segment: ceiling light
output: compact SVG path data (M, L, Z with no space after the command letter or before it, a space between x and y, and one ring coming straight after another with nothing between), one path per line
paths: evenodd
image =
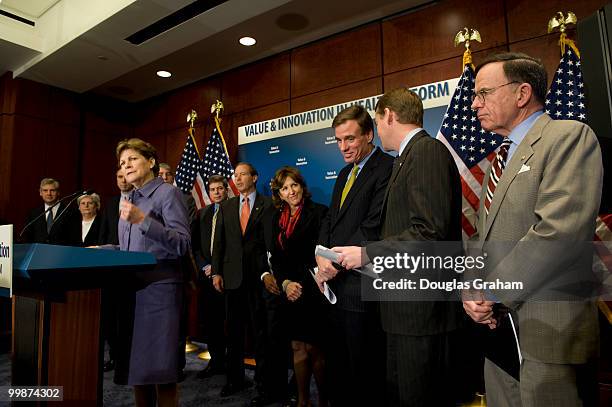
M156 72L157 76L164 78L172 77L170 76L172 75L169 71L161 70Z
M254 38L250 37L243 37L239 39L240 44L241 44L245 46L251 46L255 44L256 42L256 40Z

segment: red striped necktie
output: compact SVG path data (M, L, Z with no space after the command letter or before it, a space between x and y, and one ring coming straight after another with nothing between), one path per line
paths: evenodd
M489 210L496 187L500 179L505 168L508 154L508 150L512 140L505 138L500 147L494 161L488 182L486 195L485 200L485 210L488 217L488 213L489 215Z

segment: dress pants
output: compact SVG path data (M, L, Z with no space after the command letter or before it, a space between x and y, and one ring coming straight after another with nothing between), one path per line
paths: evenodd
M330 399L332 406L355 406L366 405L371 406L380 405L384 387L385 361L385 344L384 335L380 326L378 310L374 308L364 312L357 312L344 310L337 307L331 307L331 318L332 334L330 343L326 347L326 364L328 371L327 377L329 382Z
M597 369L597 363L593 362L579 365L552 364L524 359L520 369L520 382L508 374L489 359L485 359L485 380L487 405L494 407L536 407L553 406L558 407L598 406Z
M413 336L405 335L387 334L387 342L386 405L395 407L446 406L456 406L457 392L456 386L460 372L456 363L457 351L457 345L456 332L433 335Z
M256 365L255 377L258 393L272 399L281 399L285 397L287 388L287 361L286 357L288 345L282 325L282 319L279 309L280 297L268 293L261 283L261 287L247 287L242 286L238 289L226 290L228 335L227 372L227 382L239 386L244 383L244 346L246 329L250 329L254 340Z
M212 285L210 280L205 280L203 284L198 301L200 326L203 333L203 338L207 345L210 356L210 366L221 369L226 369L226 349L225 326L225 301L224 294L217 292Z

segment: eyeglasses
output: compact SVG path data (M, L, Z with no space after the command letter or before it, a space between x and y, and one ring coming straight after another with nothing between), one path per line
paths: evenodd
M477 96L479 100L482 104L484 104L486 100L485 101L486 96L492 94L497 90L507 85L520 83L516 81L512 81L492 88L484 88L477 92L472 92L471 96L471 100L473 103Z

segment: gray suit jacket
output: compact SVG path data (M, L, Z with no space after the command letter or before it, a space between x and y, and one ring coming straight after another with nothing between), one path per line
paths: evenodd
M602 171L601 152L594 132L585 124L575 121L554 121L544 113L534 124L508 162L495 191L487 217L483 208L489 175L485 176L478 228L478 245L486 250L502 242L510 245L503 258L493 269L487 271L487 281L529 281L533 288L550 281L563 274L590 273L592 257L571 259L572 251L559 252L559 247L571 248L566 242L589 242L593 240L595 221L600 203L602 184ZM569 302L565 301L530 301L530 292L523 298L509 296L507 292L493 290L493 294L505 305L516 311L519 321L519 339L523 358L550 363L582 364L597 353L599 336L596 304L592 301ZM562 242L549 253L537 252L543 242ZM515 244L521 241L528 241L531 248L526 244ZM539 261L538 256L546 261Z

